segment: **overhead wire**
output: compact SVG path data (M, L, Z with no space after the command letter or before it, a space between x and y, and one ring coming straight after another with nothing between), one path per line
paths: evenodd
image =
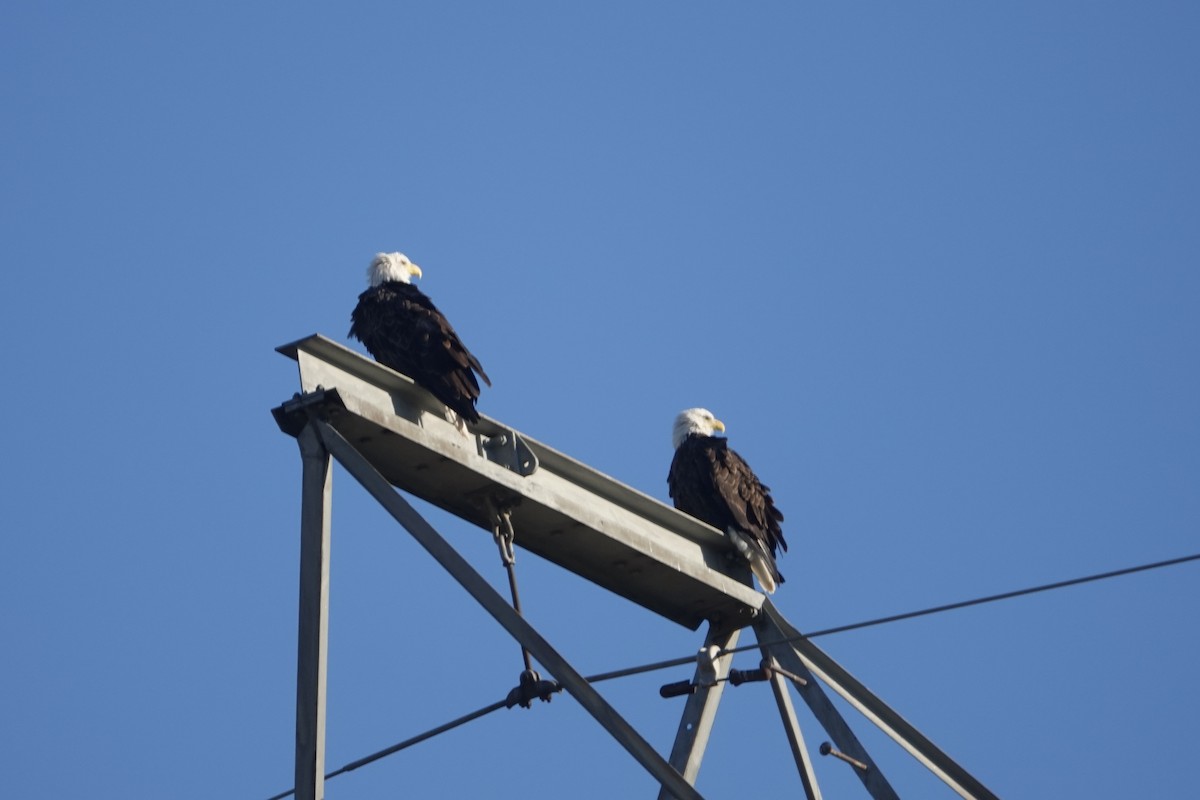
M810 639L958 609L1067 587L1200 560L1200 553L1192 555L1071 579L933 607L815 631L786 639L763 643L767 645L784 644L803 639ZM629 676L694 663L696 658L694 654L689 656L666 660L604 673L588 678L589 682ZM720 651L719 656L760 649L757 643Z
M1093 582L1200 560L1200 553L1181 557L982 597L820 630L781 640L723 650L717 655L727 655L758 649L763 645L768 646L841 633L998 601ZM491 713L508 705L507 700L500 700L348 764L325 775L327 780L383 758ZM590 684L695 663L695 654L597 674L583 678ZM281 800L296 793L294 788L275 795L266 800Z
M366 765L481 717L506 706L506 700L501 700L467 714L379 751L359 759L327 774L323 777L327 780ZM280 800L295 794L295 787L284 792L272 796L267 800Z
M820 630L783 640L777 643L786 643L800 639L810 639L929 615L1067 587L1176 565L1188 562L1200 560L1200 553L1191 555L1042 585L928 608ZM725 653L734 653L758 648L758 644L732 649Z
M328 780L366 765L472 721L511 704L505 699L486 706L364 757L326 774L324 778ZM695 661L695 656L688 656L683 658L657 663L653 665L637 667L627 670L620 670L583 677L588 683L596 683L643 672L691 663ZM272 796L266 800L281 800L296 793L294 788Z

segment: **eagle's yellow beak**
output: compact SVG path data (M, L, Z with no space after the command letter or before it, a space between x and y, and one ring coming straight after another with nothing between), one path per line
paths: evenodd
M714 419L712 422L712 426L715 431L719 431L724 432L726 429L724 424L721 420Z
M409 271L411 276L418 278L422 278L422 273L421 269L417 265L410 262L409 267Z

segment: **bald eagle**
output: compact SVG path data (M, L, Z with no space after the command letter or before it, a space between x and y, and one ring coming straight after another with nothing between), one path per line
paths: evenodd
M768 487L761 482L741 456L727 446L727 438L714 436L714 432L726 430L724 424L706 409L692 408L680 412L674 422L672 437L675 450L668 477L669 492L676 508L726 533L737 549L748 561L762 588L769 594L784 580L775 563L776 551L788 549L780 525L784 516L775 506Z
M411 284L411 279L422 275L422 270L402 253L377 253L367 269L369 288L360 295L351 316L352 324L348 336L359 339L378 362L410 377L458 415L460 428L463 420L477 422L480 416L475 407L481 390L474 373L490 386L491 382L477 359L463 344L449 322L425 294Z

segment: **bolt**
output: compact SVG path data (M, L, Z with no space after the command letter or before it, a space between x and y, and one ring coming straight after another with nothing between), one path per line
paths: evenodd
M827 756L831 755L863 771L867 771L869 767L867 764L841 752L832 747L831 742L825 741L819 747L819 751L822 756Z
M760 668L764 670L769 674L772 672L777 673L792 681L798 686L807 686L808 681L802 677L783 669L768 659L765 658L761 661Z

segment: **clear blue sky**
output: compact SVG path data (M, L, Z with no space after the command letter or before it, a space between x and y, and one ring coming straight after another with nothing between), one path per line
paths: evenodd
M5 281L0 304L6 366L0 729L7 792L20 797L264 798L291 785L300 460L267 411L298 389L294 366L272 348L317 331L342 342L368 259L378 250L403 250L425 268L424 284L495 379L481 410L664 501L671 417L681 408L704 404L728 423L730 440L775 490L791 544L776 604L807 631L1200 551L1200 9L1187 2L845 3L101 3L13 1L0 10ZM1194 564L823 639L828 652L1002 797L1182 797L1194 791L1200 568ZM518 648L340 471L335 478L328 762L332 768L505 696L521 668ZM566 696L530 711L505 711L328 784L332 800L378 797L653 797L652 780ZM693 653L701 638L526 554L518 563L528 618L585 674ZM698 786L711 798L800 793L769 691L759 684L728 691ZM667 751L682 705L655 692L688 669L602 684L602 693L654 743ZM850 711L850 721L903 797L950 797L921 767ZM429 518L499 587L504 577L487 533L433 512ZM817 761L826 797L866 797L842 763ZM811 746L826 738L801 709Z

